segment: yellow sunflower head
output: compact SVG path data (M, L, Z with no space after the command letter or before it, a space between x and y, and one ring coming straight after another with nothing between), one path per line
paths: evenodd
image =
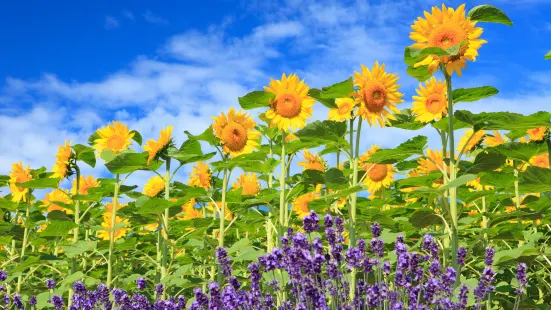
M330 109L328 117L329 121L330 120L341 122L348 120L352 118L352 113L357 104L356 100L349 98L338 98L334 101L338 108Z
M285 136L285 142L289 142L291 141L298 140L298 138L294 133L290 132Z
M113 203L111 202L107 202L104 207L109 213L111 213L113 209ZM117 204L116 212L117 211L127 206L127 204L121 204L119 201Z
M98 129L96 133L100 137L94 141L94 147L100 155L105 150L109 150L116 154L117 154L127 149L131 145L134 134L130 131L126 125L116 121L114 121L106 126Z
M376 145L373 145L370 150L362 155L359 159L359 168L366 172L366 176L364 178L364 184L368 187L368 191L373 195L382 188L388 188L393 181L394 167L389 164L379 164L367 163L367 161L373 153L374 153L381 148Z
M461 69L466 67L466 61L475 61L478 54L478 49L487 41L480 39L483 29L475 26L477 22L471 21L469 17L466 17L464 4L460 5L457 9L448 8L443 3L441 8L434 6L431 13L425 12L425 18L419 17L410 28L414 31L410 33L410 38L415 42L412 47L420 49L435 47L447 50L453 47L461 45L457 54L453 56L442 56L430 55L415 65L416 67L421 66L428 65L429 72L433 72L437 70L440 64L444 66L448 75L452 75L455 71L460 77L462 73Z
M298 166L302 166L303 167L303 171L308 170L317 170L323 172L325 172L326 168L326 164L325 162L319 155L310 153L308 150L304 150L304 161L298 162Z
M549 168L549 153L541 153L543 154L536 155L531 158L529 162L530 162L531 165L543 168Z
M150 197L155 197L165 189L165 182L163 178L157 175L155 175L147 181L148 182L144 185L143 194Z
M220 214L222 204L219 200L215 205L211 202L208 203L206 209L215 213L218 217ZM228 207L228 205L226 202L224 212L224 216L225 220L232 220L234 216Z
M272 127L277 126L280 130L288 131L290 126L294 130L304 127L308 118L312 116L312 107L316 101L308 95L310 87L305 84L304 80L300 81L298 76L294 74L287 76L283 74L281 80L277 80L271 79L269 86L264 87L265 91L272 93L276 96L270 103L270 108L265 114L267 118L271 120L270 125Z
M469 191L477 191L488 190L492 190L495 188L492 186L486 185L482 185L480 182L480 177L466 183L467 186L472 188L469 188Z
M160 131L160 136L158 141L152 140L148 140L143 147L144 150L148 152L149 156L148 157L148 163L155 159L160 157L164 157L167 150L169 146L171 146L173 142L171 137L173 126L168 126Z
M212 174L207 163L200 161L202 162L197 162L197 164L192 168L192 172L190 173L190 177L188 181L188 185L194 187L201 187L207 190L212 187Z
M217 117L213 117L215 122L212 126L214 130L214 134L220 141L223 146L224 152L228 154L232 157L253 152L259 145L257 141L261 134L253 128L257 125L249 115L241 111L235 112L234 107L229 110L227 117L224 113Z
M475 149L481 142L484 137L486 132L484 130L480 130L476 132L475 132L471 129L465 131L465 135L461 137L459 142L458 144L457 151L463 150L465 154Z
M124 223L128 226L129 221L118 216L115 217L115 226L112 226L112 215L109 211L103 214L103 221L101 225L105 230L98 231L98 238L105 240L111 240L111 234L110 230L113 228L118 226L119 228L114 231L114 240L125 237L129 228L126 226L122 228L120 224Z
M508 142L499 131L495 130L492 130L492 135L487 135L484 139L485 144L491 147L492 147L503 144L507 142Z
M529 137L528 141L542 141L545 139L547 132L547 127L535 127L537 128L529 129L527 131L527 135L528 133Z
M354 73L354 85L358 86L359 90L355 94L356 101L359 107L356 111L356 116L360 116L368 122L371 126L374 124L383 127L390 124L389 119L394 121L395 117L389 111L396 112L400 111L396 108L396 104L403 102L402 98L403 94L398 91L399 87L396 83L399 78L394 74L385 73L385 64L380 65L377 61L371 71L363 65L361 65L361 73L357 72Z
M427 158L420 158L418 161L419 167L416 169L418 173L423 174L428 174L433 171L439 171L444 169L444 163L443 152L439 150L427 150Z
M292 205L292 208L299 218L302 219L306 216L310 214L310 210L308 208L308 203L318 198L319 198L319 194L315 192L310 192L297 197L295 199Z
M433 121L442 119L447 113L447 92L445 83L439 80L437 81L433 76L424 85L420 84L418 89L416 89L418 96L413 96L414 101L411 111L418 116L414 119L424 123L428 123Z
M183 216L179 217L179 219L184 220L189 220L197 218L203 218L204 216L200 209L195 208L196 201L195 199L191 199L191 200L182 205L182 211L184 214Z
M19 183L23 183L29 181L33 179L30 170L30 164L26 167L23 166L22 162L17 163L13 163L12 168L9 175L10 177L9 182L10 192L12 196L12 202L18 203L22 201L27 203L27 197L29 189L27 188L18 187L16 184Z
M51 212L57 210L64 212L68 214L73 214L73 211L66 208L60 204L71 204L72 202L70 198L68 193L60 189L53 189L50 193L46 193L45 198L42 200L43 206L47 208L46 212Z
M257 175L253 173L249 173L249 174L244 173L239 176L239 178L233 184L233 189L238 190L236 189L242 188L242 195L256 195L259 193L260 189L260 184L258 180Z
M52 169L53 174L52 177L55 178L60 178L62 179L71 174L70 167L70 160L73 154L71 147L71 143L65 141L65 144L58 147L58 151L56 155L56 161Z
M83 195L87 195L90 188L94 188L99 186L100 182L95 179L94 176L90 176L84 177L85 176L80 176L80 178L78 194ZM77 186L76 182L76 178L75 178L72 183L71 194L73 195L77 195L76 190Z

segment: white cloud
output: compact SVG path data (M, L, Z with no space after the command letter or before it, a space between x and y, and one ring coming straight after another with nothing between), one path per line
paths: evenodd
M104 27L105 29L109 30L117 28L119 28L120 24L118 20L115 18L111 16L105 16Z
M164 25L168 25L169 23L168 21L148 10L143 14L143 18L148 22L153 24Z
M125 9L122 13L124 17L130 20L135 20L135 17L133 13L132 12L132 11Z
M263 25L258 27L253 30L253 35L260 39L281 39L289 37L294 37L300 35L303 31L303 26L298 22L295 21L291 22L282 22Z

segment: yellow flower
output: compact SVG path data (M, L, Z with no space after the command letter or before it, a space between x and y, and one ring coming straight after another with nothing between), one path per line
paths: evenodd
M197 164L192 168L192 172L190 173L190 177L188 181L188 185L194 187L201 187L207 190L212 187L212 180L211 178L212 174L209 168L207 163L200 161L202 162L197 162Z
M489 136L489 135L485 137L484 141L488 146L492 147L506 143L509 141L505 139L499 131L495 130L492 130L492 132L493 136Z
M191 199L191 200L182 205L182 211L184 215L185 216L179 217L179 219L184 220L189 220L197 218L203 218L204 216L201 210L196 208L195 207L196 201L195 199Z
M388 188L393 181L394 167L389 164L379 164L367 163L367 161L373 153L374 153L381 148L376 145L373 145L370 150L362 155L359 159L359 168L366 172L366 176L364 178L364 183L368 188L369 192L373 195L382 188Z
M109 202L105 204L105 210L106 210L110 213L112 212L113 206L112 202ZM121 204L119 201L117 204L116 212L117 211L127 206L127 204Z
M410 38L415 42L412 47L420 49L435 47L446 50L464 43L459 49L457 55L451 56L442 56L430 55L415 65L417 67L427 65L430 73L435 72L440 64L444 65L448 75L452 75L454 71L461 77L461 69L466 67L466 61L475 61L478 54L478 50L486 41L479 38L484 29L475 26L476 22L471 21L465 14L465 4L460 5L456 10L447 7L442 3L442 9L433 6L431 13L425 12L425 18L419 17L410 28L414 31L410 33Z
M531 165L543 168L549 168L549 153L541 153L543 154L536 155L531 158L529 162L530 162Z
M480 177L466 183L467 187L468 186L473 188L469 188L469 191L474 191L489 190L493 190L494 188L493 186L487 185L482 185L480 182Z
M419 96L413 96L414 102L411 111L418 116L414 119L424 123L428 123L433 121L442 119L447 113L447 95L446 84L441 81L437 81L433 76L431 79L426 82L424 87L421 83L416 91Z
M288 142L293 141L298 139L298 138L294 133L290 132L291 133L287 133L287 135L285 137L285 142Z
M12 202L18 203L22 201L27 203L27 196L29 189L16 186L16 183L23 183L29 181L33 179L30 170L30 165L26 165L28 166L24 168L22 162L12 164L12 169L9 174L10 178L9 180L10 192L12 196Z
M53 174L52 177L55 178L59 178L64 179L67 175L69 163L72 153L71 144L65 140L65 144L58 147L58 153L54 156L56 156L56 161L52 169Z
M220 208L222 204L219 200L217 203L216 201L216 206L211 202L208 203L206 208L211 211L219 215L221 210ZM224 213L225 217L224 215L225 220L231 220L233 219L233 215L229 209L228 206L227 202L225 205Z
M165 182L163 178L157 175L155 175L147 181L148 182L144 185L143 194L150 197L156 197L159 193L165 189Z
M72 202L68 194L64 191L60 189L55 189L45 195L45 199L42 200L43 205L47 208L47 212L51 212L57 210L64 212L68 214L73 214L73 211L66 208L55 203L71 204Z
M118 216L115 217L115 226L112 226L112 216L110 212L108 212L103 214L103 223L100 225L106 230L102 230L98 232L98 238L105 240L111 240L110 234L110 230L120 224L124 222L128 226L129 221ZM130 229L126 227L122 227L114 230L114 240L125 237L127 232Z
M270 125L272 127L276 126L284 131L288 131L290 126L294 130L305 127L307 118L312 117L312 107L316 101L308 95L310 87L305 84L303 80L299 82L299 77L293 73L288 76L283 73L281 80L270 79L270 85L264 87L265 91L275 94L275 98L270 103L270 108L265 114L267 118L271 120Z
M398 92L399 85L395 84L399 78L394 74L385 73L385 64L380 65L377 61L371 71L363 65L361 65L362 73L354 72L354 85L359 87L359 91L355 93L356 101L359 107L355 115L360 116L368 122L372 126L376 121L380 127L385 127L385 124L390 125L389 119L394 120L396 119L389 111L398 112L396 104L402 102L403 93Z
M172 135L173 126L168 126L160 131L160 136L158 141L152 140L148 140L142 148L149 153L148 162L149 163L154 159L161 155L162 152L166 150L166 149L172 142L171 133Z
M528 129L527 131L527 135L528 133L529 137L528 141L540 141L544 140L547 131L547 127L536 127L538 128Z
M418 160L419 166L416 171L421 174L428 174L433 171L440 171L444 169L443 151L438 150L427 150L427 158L421 158ZM448 171L449 173L449 168Z
M94 141L94 147L98 152L99 156L105 150L109 150L117 154L125 150L130 146L132 142L131 140L134 135L135 134L130 132L127 126L119 122L114 121L110 124L97 130L97 134L101 137Z
M80 176L79 189L79 194L82 195L87 195L90 188L94 188L99 186L100 184L93 176L83 177L85 176ZM72 186L71 193L72 195L76 195L76 178L75 178L72 183L73 188Z
M260 136L260 133L254 129L256 124L250 116L240 110L236 113L233 107L228 112L227 118L224 113L217 117L213 117L215 122L212 126L214 130L215 135L220 141L223 146L224 152L228 154L232 157L253 152L259 145L257 140Z
M308 150L305 150L303 155L305 160L297 163L298 166L302 166L303 167L303 171L308 170L317 170L323 172L325 171L326 167L326 165L322 158L319 155L310 153Z
M256 174L252 173L248 174L243 173L240 176L233 184L233 189L238 190L236 189L242 188L242 195L256 195L259 193L260 189L260 185Z
M350 98L336 98L335 102L338 108L330 109L328 117L329 121L330 120L341 122L348 120L352 118L352 113L357 103L356 101Z
M318 198L319 194L314 192L310 192L297 197L295 199L292 205L293 210L298 216L301 219L310 214L310 210L308 208L308 203Z
M473 150L482 140L483 139L486 132L484 130L480 130L474 133L472 129L470 129L465 131L465 135L461 137L459 142L458 144L457 151L459 151L459 153L462 149L464 153L467 153Z

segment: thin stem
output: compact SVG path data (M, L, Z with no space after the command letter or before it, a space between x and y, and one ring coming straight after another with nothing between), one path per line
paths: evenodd
M25 225L23 239L21 249L20 259L20 263L23 263L23 261L27 244L28 238L29 228L28 230L26 221L27 222L30 216L30 206L32 194L32 190L28 188L28 194L26 206L26 216L24 224ZM18 276L17 288L16 292L20 293L22 281L22 274Z
M161 281L168 273L167 267L168 255L168 241L169 243L168 236L169 224L168 220L169 216L169 208L165 209L163 231L164 229L163 240L163 247L161 271ZM165 181L165 198L168 202L170 199L170 162L171 164L170 158L166 158L166 170L164 179ZM163 298L164 300L166 290L163 290ZM161 227L158 228L161 230Z
M285 137L285 133L286 132L282 131L281 142L281 154L280 158L281 162L280 181L279 179L280 185L280 195L279 218L279 224L278 241L278 245L281 249L282 244L281 243L281 239L285 233L285 229L286 209L287 208L285 196L285 188L286 166L286 160Z
M111 288L112 280L112 273L113 257L114 241L115 235L116 215L118 202L119 186L120 175L116 173L116 179L113 198L111 214L112 218L110 230L110 239L108 259L108 266L107 281L106 285Z
M273 225L271 221L272 215L271 209L272 209L270 205L267 206L268 212L268 217L266 220L265 226L267 235L267 249L270 253L273 248L273 231L270 226L270 225L274 226ZM272 171L270 171L268 177L268 188L272 190L273 184L273 175ZM273 158L273 143L272 139L269 139L270 152L269 155L270 160L274 159Z
M349 248L356 247L356 216L357 192L353 192L351 197L351 201L349 213L349 235L350 241ZM355 186L358 184L358 167L360 143L362 121L359 117L358 122L354 149L355 148L353 167L353 176L352 185ZM356 272L354 268L351 273L350 294L350 299L353 300L355 296L356 278ZM351 139L350 143L353 144Z
M219 243L219 247L222 248L224 247L225 223L225 212L226 196L228 180L229 176L228 173L228 169L224 169L223 182L222 195L222 199L220 209L220 220ZM223 269L219 268L218 277L218 281L219 285L222 285L223 277L222 270ZM224 156L224 160L225 162L225 158Z

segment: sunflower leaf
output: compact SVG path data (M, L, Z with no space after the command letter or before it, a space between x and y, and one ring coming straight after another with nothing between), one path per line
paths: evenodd
M524 161L522 162L527 162L534 156L543 153L547 152L547 146L544 144L532 143L510 142L493 147L488 149L499 153L505 156L510 159Z
M472 165L466 171L466 172L475 174L481 172L488 171L492 171L502 166L505 162L507 157L505 155L495 152L480 152L476 157Z
M442 220L433 210L429 209L419 209L412 214L409 219L410 223L417 228L424 228L431 225L437 225L442 224Z
M296 133L300 140L305 142L312 141L316 141L337 142L346 134L347 126L346 122L338 122L325 120L323 121L315 121L307 125Z
M88 139L88 144L92 146L95 144L95 140L102 138L100 136L97 132L94 132Z
M423 123L415 120L415 115L412 114L410 109L404 109L394 115L396 119L394 120L389 120L393 128L394 127L395 127L408 130L417 130L422 128L426 126L427 124L428 123Z
M308 95L325 106L330 109L334 109L338 107L337 106L334 99L331 99L323 98L321 94L321 90L315 88L311 88L309 91Z
M551 49L544 57L545 60L551 60Z
M275 98L275 94L270 92L262 91L254 91L249 93L242 97L238 97L238 101L240 105L244 110L248 110L256 108L264 107L268 107L271 101Z
M484 22L500 23L505 25L512 26L513 23L505 13L496 7L489 5L480 5L473 8L469 11L468 16L471 21Z
M490 86L481 86L483 87L469 88L460 88L453 90L452 95L454 103L461 102L471 102L479 100L485 98L492 96L500 92L494 87Z
M71 230L78 226L78 225L73 222L69 221L51 221L47 226L40 234L40 236L45 237L57 237L66 236L70 230Z
M189 139L182 144L181 149L171 148L168 149L168 156L180 161L181 164L193 163L194 162L207 160L213 157L217 152L212 152L207 154L203 154L200 143L197 140Z
M42 178L40 179L36 179L32 180L22 183L16 183L17 186L23 188L40 189L53 188L57 188L59 184L60 180L59 178Z
M331 85L332 86L323 87L320 93L321 98L326 99L330 99L345 98L350 97L354 90L353 81L351 76L350 78L344 81Z
M219 145L219 141L214 134L212 127L209 126L204 132L199 135L195 135L191 134L188 130L183 132L188 136L188 139L208 142L209 144L213 146L217 146Z
M420 82L423 82L429 79L432 75L433 74L428 71L428 66L420 66L416 68L412 65L411 65L407 67L407 73L411 76L416 79Z
M117 156L109 162L105 164L106 168L113 174L124 174L133 172L137 170L143 170L147 169L147 159L148 155L146 151L143 153L124 153Z
M92 168L95 167L96 162L96 158L95 153L93 148L85 146L81 144L77 144L71 147L74 149L76 155L76 159L82 161L92 167Z
M386 164L392 164L406 159L413 155L422 155L427 142L427 137L423 136L417 136L401 144L397 147L393 149L381 149L376 151L375 153L371 154L367 162L371 163Z
M471 125L475 131L482 130L501 130L524 129L528 129L543 126L551 127L551 113L541 111L527 116L521 114L509 112L486 112L475 114L469 111L463 110L459 110L454 113L454 115L458 120Z
M138 131L134 130L132 130L128 133L133 134L134 134L132 138L133 140L141 146L143 141L143 139L141 135Z
M551 170L547 168L543 168L534 166L529 166L521 175L519 179L519 190L523 193L546 192L551 191Z
M449 189L458 187L465 184L470 181L474 180L478 177L477 176L473 174L465 174L460 176L454 180L439 188L440 191L443 191Z

